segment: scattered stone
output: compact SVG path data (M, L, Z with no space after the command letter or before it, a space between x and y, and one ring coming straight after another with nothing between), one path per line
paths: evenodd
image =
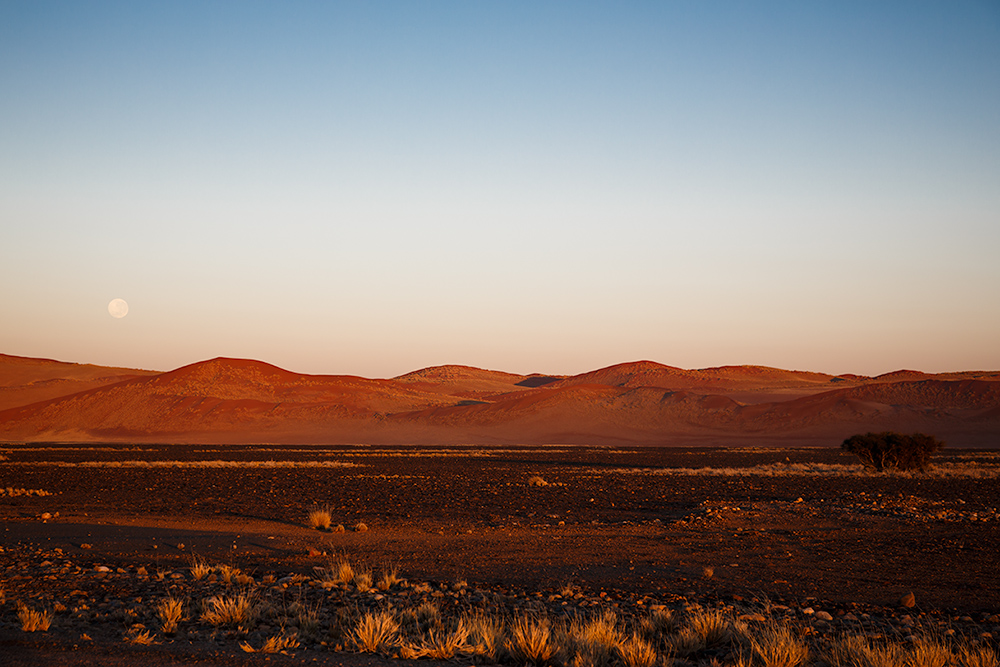
M914 607L916 603L914 593L910 592L900 598L899 603L900 607L910 608Z
M814 613L814 618L822 621L829 622L833 620L832 615L825 611L819 611Z

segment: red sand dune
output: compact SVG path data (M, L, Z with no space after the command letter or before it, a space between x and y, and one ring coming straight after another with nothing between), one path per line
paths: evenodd
M11 441L149 441L170 442L436 443L716 444L837 444L852 433L886 429L928 432L959 446L1000 447L1000 373L972 372L931 375L906 370L874 378L842 376L750 366L686 370L646 361L621 364L571 377L520 375L461 366L436 366L390 379L296 374L259 361L218 358L163 373L105 368L6 356L0 357L0 383L7 408L0 412L0 439Z

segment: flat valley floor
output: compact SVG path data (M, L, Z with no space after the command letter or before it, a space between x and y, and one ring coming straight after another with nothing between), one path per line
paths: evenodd
M852 610L897 608L902 597L912 592L918 610L979 619L1000 612L1000 457L996 451L944 451L929 474L871 474L861 469L854 457L837 449L719 449L551 447L149 446L28 445L0 446L1 584L6 592L0 637L16 644L14 599L49 605L67 593L59 576L28 576L23 569L34 553L56 564L61 557L86 570L184 572L195 561L228 565L259 576L276 571L309 574L339 558L374 571L395 567L403 578L442 585L458 582L507 595L548 596L575 589L586 599L629 600L640 605L677 599L726 602L755 601L783 607ZM342 532L313 530L305 524L308 513L326 507Z

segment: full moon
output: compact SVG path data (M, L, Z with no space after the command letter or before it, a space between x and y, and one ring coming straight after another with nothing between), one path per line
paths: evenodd
M111 301L108 305L108 311L111 316L118 319L125 317L128 313L128 304L123 299L117 298Z

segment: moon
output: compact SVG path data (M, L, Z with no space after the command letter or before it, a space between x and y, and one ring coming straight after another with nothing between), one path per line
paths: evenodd
M109 302L108 307L108 311L111 316L117 319L125 317L128 313L128 304L123 299L117 298Z

